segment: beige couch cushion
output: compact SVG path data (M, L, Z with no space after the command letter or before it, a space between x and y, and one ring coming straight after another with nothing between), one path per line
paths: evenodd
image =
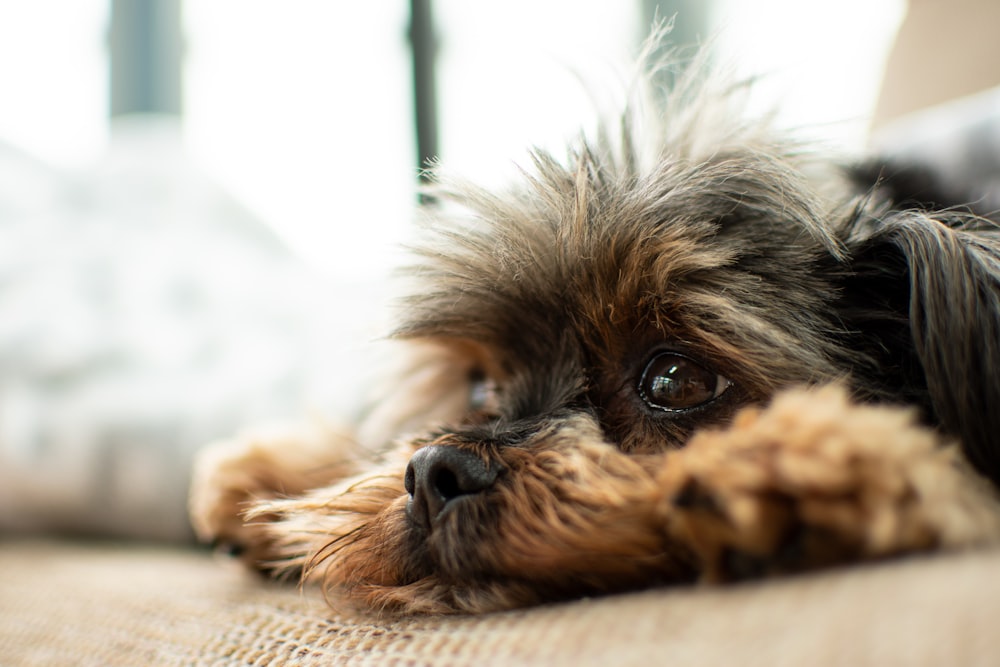
M149 547L10 541L0 544L0 665L129 665L569 665L699 665L1000 665L1000 551L929 557L732 588L659 590L489 616L381 620L330 610L314 591L262 583L199 552Z

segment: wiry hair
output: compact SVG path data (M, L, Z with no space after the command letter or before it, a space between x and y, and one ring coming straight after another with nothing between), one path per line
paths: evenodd
M919 192L889 188L892 166L867 167L871 182L858 182L861 172L832 162L770 126L769 118L749 120L741 105L746 92L697 62L665 94L664 112L654 116L647 103L630 106L619 120L617 137L606 124L592 143L582 140L563 161L543 151L534 152L534 169L509 190L498 194L441 176L433 194L465 214L451 217L433 216L414 271L420 285L406 301L399 337L472 340L504 350L527 367L552 364L551 341L570 346L565 331L584 332L600 341L580 353L613 354L645 327L680 338L705 358L735 362L753 399L767 398L779 388L799 383L846 382L858 398L919 405L926 419L961 437L980 472L1000 480L1000 455L992 435L1000 426L989 407L1000 398L1000 384L988 373L1000 342L997 228L992 221L948 204L962 202L961 192L942 196L937 211L912 209Z
M420 392L403 386L385 400L376 431L404 437L377 467L333 486L257 506L256 515L279 518L269 530L276 564L324 580L329 590L380 609L439 612L486 610L692 579L707 566L695 548L669 529L672 508L695 497L691 488L664 488L663 471L697 431L728 423L743 406L763 404L793 386L839 383L858 401L916 406L923 422L957 439L976 470L1000 482L1000 384L992 374L1000 351L1000 247L993 224L968 212L913 208L910 195L886 186L884 169L874 181L832 162L772 128L767 119L749 120L740 105L744 91L700 64L684 72L657 103L634 101L621 117L575 145L564 159L538 150L520 182L497 194L438 174L433 194L440 206L431 210L395 336L433 350L422 362ZM408 515L407 459L425 446L454 449L474 455L498 479L488 492L442 514L431 530L418 528ZM666 351L700 362L728 381L728 389L694 410L652 410L634 388L651 356ZM817 393L819 405L839 398Z

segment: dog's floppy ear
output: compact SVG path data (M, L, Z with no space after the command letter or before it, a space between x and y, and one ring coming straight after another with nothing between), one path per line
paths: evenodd
M1000 483L1000 234L994 222L955 210L931 213L921 210L918 197L894 201L889 198L877 216L860 216L848 239L850 271L843 283L842 317L852 332L851 340L876 361L864 383L876 387L881 396L923 406L928 418L961 439L963 449L972 465L995 482Z

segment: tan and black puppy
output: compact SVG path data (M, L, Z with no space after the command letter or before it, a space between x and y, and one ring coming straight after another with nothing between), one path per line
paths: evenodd
M639 101L562 159L539 151L521 181L498 193L439 177L432 194L442 204L430 212L395 335L413 350L378 406L351 432L245 436L207 449L198 466L192 500L193 521L202 537L234 545L251 566L320 581L335 598L402 612L478 612L672 583L742 579L910 552L985 544L1000 537L1000 514L992 485L1000 473L1000 241L994 224L941 199L927 203L870 167L851 171L742 113L743 91L695 64L668 93Z

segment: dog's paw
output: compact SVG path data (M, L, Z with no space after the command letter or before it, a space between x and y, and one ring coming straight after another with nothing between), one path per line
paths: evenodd
M189 507L191 522L197 536L201 541L212 544L218 551L238 558L254 569L259 569L271 557L265 522L248 523L243 516L255 502L274 498L277 492L276 483L271 471L271 457L265 439L247 436L211 444L199 453L195 461L189 499Z
M969 471L955 449L943 445L937 434L915 425L909 410L851 404L842 388L830 387L783 393L765 410L750 409L739 414L730 429L697 434L685 449L671 456L661 474L670 533L690 546L701 559L707 581L734 580L815 569L836 564L945 547L967 546L995 540L1000 532L996 500L984 482Z
M255 571L270 572L280 557L271 528L272 515L255 515L251 521L246 518L247 513L259 503L298 495L350 473L353 465L351 440L339 434L313 429L278 428L268 431L263 430L209 445L197 455L192 477L189 504L191 523L199 540L212 544L221 552L238 558Z

